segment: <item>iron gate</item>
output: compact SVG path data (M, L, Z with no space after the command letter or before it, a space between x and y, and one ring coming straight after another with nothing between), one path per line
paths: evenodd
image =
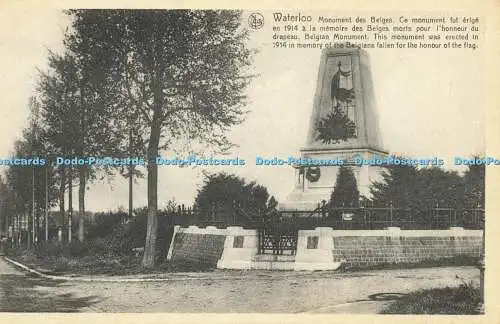
M295 255L297 247L298 231L296 224L293 220L282 217L279 213L276 212L262 222L258 229L259 249L258 254L268 254L281 255L286 254ZM287 251L287 253L283 252Z

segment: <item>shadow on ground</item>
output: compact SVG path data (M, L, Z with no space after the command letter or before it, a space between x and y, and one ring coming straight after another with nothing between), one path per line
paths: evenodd
M46 279L31 275L17 274L2 274L0 277L0 286L2 299L0 305L0 311L5 312L78 312L83 308L88 307L99 302L97 296L77 297L70 293L62 294L57 294L57 288L65 281Z

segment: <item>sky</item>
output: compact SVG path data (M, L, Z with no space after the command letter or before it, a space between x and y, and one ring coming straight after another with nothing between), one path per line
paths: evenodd
M485 127L481 73L483 69L480 50L369 50L381 134L385 150L420 158L439 157L451 162L453 156L467 156L484 153ZM292 191L294 184L294 171L289 167L260 167L254 165L255 156L278 157L298 156L300 148L305 144L313 102L321 52L313 49L273 49L270 27L251 32L250 47L259 49L252 68L258 74L247 90L250 101L248 108L250 112L244 123L233 128L229 137L238 146L229 155L247 160L246 166L192 168L160 167L158 190L160 208L171 198L180 203L191 204L203 181L202 171L214 172L223 171L235 174L264 185L280 202ZM29 98L33 93L36 82L37 68L46 69L48 49L61 50L62 34L69 21L59 10L25 10L0 10L0 68L2 72L0 78L0 158L9 158L15 140L27 124ZM87 194L87 209L92 211L116 209L127 206L128 189L126 179L118 179L114 182L93 184ZM146 181L141 179L134 189L135 206L146 205ZM164 157L172 157L172 152L163 152ZM269 21L271 13L267 12L263 15Z

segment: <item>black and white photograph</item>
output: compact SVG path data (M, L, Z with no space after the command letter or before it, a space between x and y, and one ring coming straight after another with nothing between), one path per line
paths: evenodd
M485 305L485 223L488 202L485 174L500 166L500 158L487 148L488 107L485 74L495 72L486 62L486 22L480 11L377 11L289 9L76 9L38 8L20 5L0 11L0 69L0 111L0 313L114 313L283 314L488 315Z

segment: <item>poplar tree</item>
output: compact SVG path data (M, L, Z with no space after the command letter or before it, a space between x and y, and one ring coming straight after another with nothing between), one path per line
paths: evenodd
M106 72L108 63L99 56L94 55L91 47L86 45L86 37L78 37L69 31L65 33L65 51L61 56L49 52L49 71L41 72L38 89L38 94L42 103L42 122L44 129L44 134L51 147L51 156L59 155L70 158L75 156L81 158L119 155L119 137L115 135L118 128L116 114L116 106L119 102L114 94L116 90L114 82ZM79 241L83 241L85 209L85 196L88 183L96 179L100 170L111 176L110 167L102 167L83 165L75 166L61 166L58 171L61 176L61 192L66 191L65 183L67 178L69 190L69 200L72 200L73 179L78 178L79 229L78 234ZM64 206L64 192L59 202ZM72 206L69 206L71 215Z
M147 160L148 223L143 261L143 266L150 267L154 265L155 250L158 222L157 216L158 198L157 188L158 170L155 160L162 150L171 149L182 139L190 144L196 141L209 145L221 151L227 150L232 146L226 135L230 127L243 121L245 98L244 90L250 80L249 67L252 52L244 45L249 35L241 26L241 12L229 10L206 11L196 10L73 10L68 12L73 18L72 29L75 35L86 39L86 46L92 49L93 55L106 58L109 72L113 74L115 82L125 94L130 105L119 107L123 119L132 114L137 128L143 136Z

